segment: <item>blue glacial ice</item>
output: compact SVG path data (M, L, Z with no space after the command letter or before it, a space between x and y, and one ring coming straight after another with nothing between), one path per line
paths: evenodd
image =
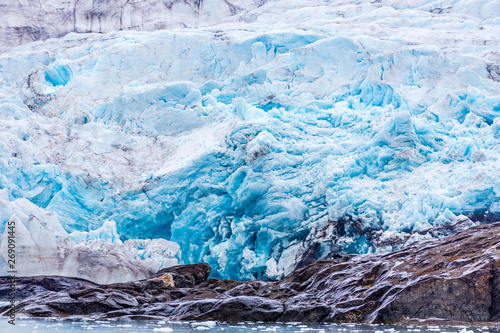
M179 244L178 260L183 263L207 262L213 267L213 277L277 279L310 261L345 253L363 253L392 250L420 238L441 236L449 232L500 217L500 37L500 27L492 0L484 3L491 11L475 12L475 1L446 1L439 7L432 1L419 1L417 7L405 2L382 1L378 6L367 1L356 5L345 1L336 6L304 4L279 16L283 2L269 3L213 27L147 32L120 32L105 34L70 34L62 38L28 44L0 52L0 187L9 191L12 201L25 200L54 215L73 243L93 241L98 227L112 245L132 239L166 239ZM116 222L116 233L108 224L107 220ZM11 217L3 210L2 224ZM449 8L439 15L437 8Z

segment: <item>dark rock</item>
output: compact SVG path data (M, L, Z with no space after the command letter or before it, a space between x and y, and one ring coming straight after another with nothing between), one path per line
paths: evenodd
M193 287L203 282L207 281L209 275L211 271L211 268L208 264L202 263L201 264L187 265L183 265L166 268L161 270L155 275L157 278L167 274L171 274L174 280L174 284L176 288L180 288Z
M310 246L308 250L303 254L301 259L296 266L295 269L299 269L305 267L314 263L317 259L320 249L320 243L316 242L315 242L310 245Z
M179 289L177 290L172 290L170 293L170 295L173 300L177 300L185 297L189 295L190 293L190 291L188 290Z
M250 296L238 296L225 299L215 304L211 309L196 316L188 316L181 319L207 320L232 321L276 321L283 312L283 306L281 302L260 297Z
M494 272L491 286L492 290L492 301L491 316L491 320L496 322L500 321L500 261L497 261L491 264L494 266Z
M159 308L155 309L150 309L147 313L156 313L176 318L177 319L194 320L199 317L208 312L215 306L216 300L212 299L205 299L203 300L177 301L177 302L165 305L164 305L162 309ZM159 310L161 312L155 312Z
M106 285L96 285L87 281L55 277L18 278L22 300L17 305L17 313L34 317L60 317L85 315L95 318L155 319L160 318L187 320L357 322L404 323L454 323L500 321L500 223L470 228L439 240L434 239L416 242L405 248L392 253L342 256L317 262L297 270L281 281L274 282L209 279L210 267L206 264L178 266L162 270L148 279L134 282ZM0 280L0 293L8 287L8 279ZM0 312L7 316L8 307L4 307Z
M288 306L285 310L283 314L279 317L279 321L290 322L296 321L305 322L319 322L323 320L330 312L330 308L324 304L310 305L306 306L299 304L296 306Z
M166 294L161 294L157 296L152 297L149 301L151 303L163 303L172 301L172 298L170 294L168 293L164 293Z
M36 304L34 305L27 305L24 309L24 313L27 315L34 317L57 317L62 315L50 307L46 305L42 305Z
M491 297L490 272L486 270L478 270L461 277L449 279L442 279L435 277L424 279L407 288L403 289L398 293L396 298L384 308L380 309L376 318L376 322L397 322L414 318L445 318L449 320L476 322L491 321L490 309L492 302Z
M96 284L86 280L82 279L62 277L52 276L35 276L33 277L25 277L15 278L16 287L15 292L16 299L23 299L47 291L60 291L77 287L92 286L96 286ZM7 277L0 277L0 299L7 299L10 286L10 279Z

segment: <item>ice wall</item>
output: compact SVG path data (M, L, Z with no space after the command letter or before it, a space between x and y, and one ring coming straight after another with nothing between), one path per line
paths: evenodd
M454 230L497 219L500 214L499 152L500 132L499 25L495 16L495 1L484 2L485 10L475 10L476 2L451 1L440 14L436 2L385 2L352 4L346 1L335 4L291 2L271 2L231 19L239 20L254 12L254 20L226 22L209 28L148 32L122 32L103 35L70 34L63 38L23 45L0 54L0 188L8 188L14 198L25 198L48 212L56 212L66 232L87 231L99 228L107 220L114 220L122 240L140 238L164 238L180 244L182 263L209 262L216 277L278 279L296 266L341 253L361 253L390 250L422 237L438 237Z
M8 46L15 46L39 40L63 36L70 32L89 33L103 33L126 30L149 31L204 26L241 12L249 8L255 8L263 1L221 0L128 0L45 0L41 1L25 0L0 0L0 15L4 18L0 22L0 51Z

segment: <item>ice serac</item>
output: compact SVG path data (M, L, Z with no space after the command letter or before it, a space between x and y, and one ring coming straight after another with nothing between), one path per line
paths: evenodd
M180 248L176 243L162 239L147 240L131 239L122 242L117 234L115 221L106 221L101 228L88 232L76 231L68 235L59 222L56 214L46 211L24 198L9 201L7 190L1 190L0 208L1 206L0 226L2 235L0 245L2 253L0 259L2 270L0 275L8 275L7 271L15 271L17 276L57 275L70 277L83 278L100 284L132 281L144 278L157 271L178 264L175 256Z
M91 241L88 231L100 228L105 221L114 221L122 240L161 238L179 243L181 263L209 262L214 277L246 279L277 279L316 260L348 253L365 253L392 250L421 238L438 237L481 223L495 220L500 214L500 84L498 76L500 26L497 17L498 1L483 1L485 10L477 10L474 1L455 1L444 8L431 1L329 2L297 2L271 1L207 27L147 32L124 31L107 34L69 34L62 38L23 45L0 54L0 188L8 188L14 200L24 198L48 212L54 212L69 238Z

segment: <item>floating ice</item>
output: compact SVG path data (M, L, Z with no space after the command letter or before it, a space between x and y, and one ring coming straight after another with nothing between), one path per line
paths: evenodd
M173 329L168 327L162 327L160 328L154 328L153 331L166 332L173 332Z
M97 234L113 246L127 246L127 239L161 238L179 243L182 263L209 262L216 277L278 279L298 266L341 253L360 253L391 250L419 238L438 237L458 228L500 217L500 118L499 46L498 1L454 1L445 6L439 1L383 1L373 2L274 1L243 11L214 27L148 32L121 32L103 35L76 34L10 49L0 55L0 188L8 188L14 200L25 198L46 212L54 212L70 240L82 244L100 240L88 230L103 228ZM0 207L0 216L8 216L11 203ZM145 244L140 256L155 252ZM116 231L108 224L104 221L116 221Z

